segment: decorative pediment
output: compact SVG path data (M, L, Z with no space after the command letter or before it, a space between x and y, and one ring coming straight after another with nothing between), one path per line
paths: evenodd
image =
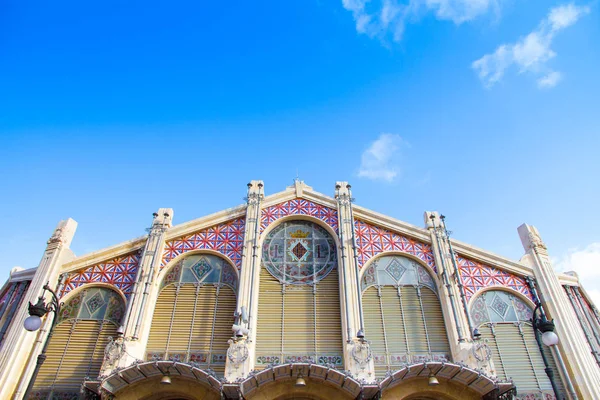
M337 210L302 198L297 198L263 208L261 212L261 223L260 227L261 233L271 224L281 218L292 215L302 215L311 216L320 219L332 228L336 233L338 230L338 214Z

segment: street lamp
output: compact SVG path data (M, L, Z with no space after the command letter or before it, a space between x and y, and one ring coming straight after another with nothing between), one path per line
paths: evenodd
M37 358L36 366L30 380L23 398L28 399L34 383L40 369L46 358L46 350L52 336L53 330L57 321L57 314L59 314L61 305L55 292L46 283L43 287L44 291L36 304L29 303L29 312L30 316L25 319L24 324L24 328L28 331L37 331L41 326L42 322L41 318L45 316L49 312L53 312L53 316L52 323L48 332L48 335L41 351ZM50 292L52 296L50 303L46 305L44 300L44 296L46 291Z
M554 331L555 327L553 320L547 320L546 316L541 309L541 302L538 301L532 315L532 323L536 340L545 366L545 371L549 379L553 389L553 391L557 399L559 398L559 392L554 377L554 372L550 367L545 353L544 352L542 343L549 347L557 346L559 339ZM540 317L536 316L540 310Z

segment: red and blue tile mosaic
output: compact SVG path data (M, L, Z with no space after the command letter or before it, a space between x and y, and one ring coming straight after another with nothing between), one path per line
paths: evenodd
M381 253L389 251L396 251L410 254L419 258L437 272L431 246L426 244L390 231L383 228L372 225L360 220L355 220L355 231L357 244L358 260L359 267L362 268L367 262L367 261Z
M511 273L458 256L457 256L460 278L464 287L467 301L482 289L490 287L501 287L510 288L522 294L533 301L533 297L525 279Z
M298 198L264 208L261 213L261 233L272 223L281 218L290 215L306 215L315 217L325 222L336 232L338 231L338 215L337 210L326 206L320 205L305 199Z
M166 242L161 265L161 269L173 259L179 255L189 251L203 249L216 251L228 258L236 267L239 271L241 267L244 235L245 217L244 217L213 226L191 234L170 240Z
M140 256L136 253L118 257L108 261L93 265L83 269L69 273L66 278L60 297L62 297L71 291L83 285L93 283L104 283L112 285L121 290L127 298L131 292L139 264Z

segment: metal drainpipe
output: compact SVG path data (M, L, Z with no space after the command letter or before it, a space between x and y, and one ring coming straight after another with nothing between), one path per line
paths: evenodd
M466 297L466 295L460 274L452 244L450 239L449 232L446 227L445 218L442 214L440 217L442 225L445 235L445 239L448 244L450 254L452 262L455 279L459 290L459 292L469 327L470 333L471 338L473 338L474 326L473 326L469 310L468 309L468 303Z
M12 321L14 314L22 299L25 288L29 285L24 281L19 283L18 282L19 287L16 294L11 306L9 310L4 323L0 331L0 343L2 343L4 337L6 332Z
M434 227L434 234L436 241L440 258L441 266L443 270L442 277L443 275L444 284L446 287L450 301L452 311L458 335L459 342L465 341L460 324L459 324L457 308L455 302L455 297L451 287L445 263L440 240L438 234L438 229L435 224L435 216L433 213L430 218Z
M340 237L341 244L342 262L342 276L344 284L345 294L346 300L346 304L344 304L346 321L347 327L347 342L351 342L351 336L350 321L348 307L347 303L349 300L348 289L347 285L345 256L345 244L344 240L343 227L343 215L338 217L339 222L338 222ZM342 199L340 198L339 191L340 186L336 184L336 201L337 199L340 210L343 206Z
M362 330L364 335L364 325L363 312L361 291L359 274L360 274L359 266L358 261L357 246L355 232L355 223L353 215L352 198L351 190L351 186L349 183L347 186L349 197L350 218L352 227L352 234L353 256L355 263L355 271L356 285L358 293L359 316L360 322L359 330Z
M250 276L250 291L248 313L249 313L248 320L248 327L251 327L252 320L253 314L253 291L254 285L252 281L254 277L256 267L256 263L258 244L259 228L260 220L259 220L261 209L260 205L262 200L262 196L261 192L263 189L263 185L259 183L258 186L259 188L257 196L255 218L255 229L253 241L252 258Z
M555 361L560 369L560 374L562 378L568 392L568 396L574 400L579 399L575 390L563 359L562 358L560 351L556 346L552 346L555 347L550 349L554 357ZM528 276L525 278L532 293L534 300L541 305L539 308L540 312L544 319L547 319L547 315L544 309L543 300L538 294L535 280Z
M153 280L155 258L157 249L155 249L152 255L149 272L147 278L146 276L145 284L139 311L133 336L132 338L135 340L139 338L139 331L141 327L141 322L145 306L149 292L149 287ZM163 219L163 225L159 228L159 233L157 234L153 227L150 233L149 239L153 236L157 236L157 244L162 242L163 237L166 231L165 224ZM162 216L166 218L165 214Z

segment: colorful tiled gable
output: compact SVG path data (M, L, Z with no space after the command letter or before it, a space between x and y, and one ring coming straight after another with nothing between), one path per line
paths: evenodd
M238 218L191 234L170 240L166 242L161 265L161 269L169 262L179 255L189 251L202 249L215 251L220 253L231 261L239 270L241 265L244 235L245 218Z
M467 300L473 297L479 291L488 287L500 287L511 288L524 295L533 301L533 297L525 279L508 272L492 267L458 256L457 257L461 281L464 287Z
M383 228L372 225L360 220L355 220L355 227L359 267L362 268L367 261L381 253L388 251L396 251L410 254L419 258L437 272L431 246L426 244L390 231Z
M139 264L140 255L137 253L121 256L108 261L93 265L84 269L69 273L66 278L62 292L60 294L61 297L73 290L83 285L93 283L104 283L113 285L119 289L128 297L132 289Z
M338 215L337 210L329 207L320 205L305 199L298 198L277 204L263 209L261 215L261 232L268 226L275 221L283 217L290 215L306 215L315 217L325 222L326 223L337 232L338 228Z

